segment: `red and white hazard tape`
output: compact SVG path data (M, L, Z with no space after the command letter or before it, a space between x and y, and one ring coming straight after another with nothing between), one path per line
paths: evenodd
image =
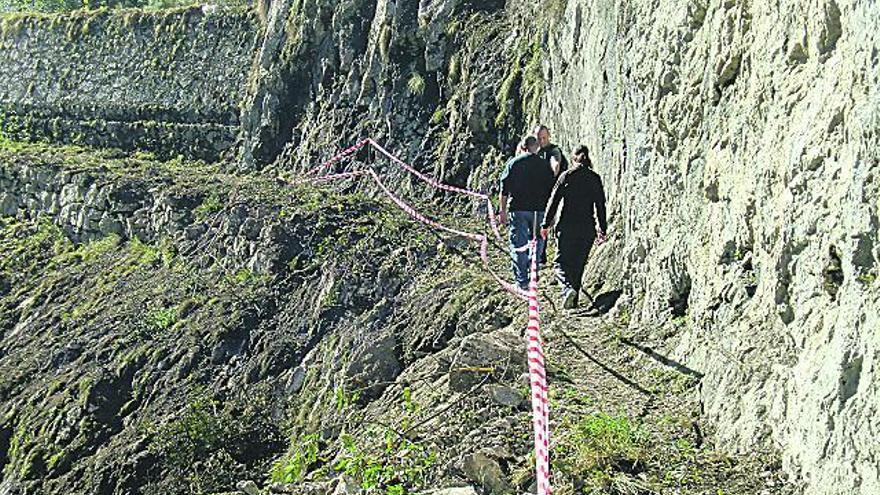
M337 173L309 178L313 183L369 175L391 201L413 218L423 224L479 243L479 254L484 267L505 290L528 301L529 316L527 329L528 349L527 356L528 360L535 441L537 495L550 495L548 390L540 325L537 271L537 241L533 240L527 245L516 248L515 252L529 249L531 261L529 291L524 291L519 287L504 280L490 267L488 255L488 238L485 234L470 233L446 226L422 214L391 191L371 167L364 170ZM424 174L394 155L369 137L346 149L309 171L306 175L311 176L351 155L368 144L413 175L436 189L467 195L486 202L488 218L492 232L498 240L503 240L489 195L446 184Z
M424 224L447 232L456 235L480 242L484 236L462 231L446 226L423 215L414 208L392 193L371 167L368 172L377 184L390 199L408 214L416 220Z
M372 140L368 138L361 141L345 149L339 153L305 173L306 176L310 176L324 169L325 169L347 157L372 141Z
M537 495L550 495L549 444L549 405L543 346L540 330L537 269L537 240L532 240L530 244L530 255L531 261L528 304L529 311L528 315L527 338L528 342L527 357L529 371L534 432L534 443L536 467Z

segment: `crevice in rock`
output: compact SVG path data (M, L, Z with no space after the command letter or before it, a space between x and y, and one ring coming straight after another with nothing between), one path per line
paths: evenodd
M717 70L717 77L716 86L719 90L731 85L734 83L740 71L742 56L741 54L735 54L719 63Z
M795 318L789 301L790 297L791 271L789 266L792 261L792 246L786 243L776 264L776 274L777 280L775 290L774 301L777 306L777 313L785 324L789 324Z
M745 281L745 290L749 298L753 297L757 290L757 281L751 254L748 254L744 260L742 265L743 273L743 277Z
M704 1L692 0L687 7L689 26L692 32L699 30L704 24L707 12L707 8Z
M838 394L839 396L839 406L842 410L847 401L855 395L858 389L863 362L863 357L859 356L844 364L842 373L840 377Z
M852 264L864 273L870 272L870 270L875 266L875 260L873 252L874 248L874 243L872 237L867 234L860 234L858 238L857 244L852 257Z
M12 426L5 425L7 426L0 427L0 471L1 473L9 461L9 454L10 444L13 432Z
M680 286L669 299L668 302L672 317L682 317L686 315L689 308L689 298L691 290L691 278L685 273L682 278Z
M839 253L836 247L832 245L829 249L829 258L823 271L824 281L824 290L831 296L832 300L835 300L840 287L844 281L844 275L842 269L841 261Z
M839 8L834 0L828 0L824 7L824 16L822 30L819 38L818 47L820 54L826 55L835 49L837 42L842 34L841 13Z
M788 56L788 62L791 64L801 64L805 63L808 59L807 51L804 46L801 42L798 41L793 43L791 47L787 50Z

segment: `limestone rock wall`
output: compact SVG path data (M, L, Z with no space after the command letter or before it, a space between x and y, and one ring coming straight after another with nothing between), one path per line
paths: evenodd
M770 446L781 450L786 468L805 483L806 493L866 494L880 492L878 385L880 285L877 281L878 177L878 138L880 127L880 69L878 62L880 9L876 2L852 0L790 1L777 3L721 0L680 2L569 1L564 28L551 37L551 74L541 114L568 148L582 142L590 146L612 202L612 247L599 252L590 267L595 282L630 288L634 328L655 328L674 318L676 333L666 344L672 358L705 374L701 386L704 410L723 446L742 452ZM662 346L658 333L644 330L641 337Z
M90 11L45 16L6 14L0 23L0 110L3 132L10 137L154 151L161 153L213 160L233 145L238 131L239 105L250 70L255 40L261 28L252 11L193 8L158 13Z

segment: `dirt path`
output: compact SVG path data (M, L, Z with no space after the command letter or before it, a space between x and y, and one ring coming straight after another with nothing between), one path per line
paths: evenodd
M757 452L741 457L724 455L713 446L711 431L700 422L699 390L701 374L678 363L626 333L623 323L595 309L563 311L547 307L544 313L544 330L549 364L551 408L555 438L554 484L558 493L659 494L726 495L793 494L797 490L785 484L777 457L771 453Z

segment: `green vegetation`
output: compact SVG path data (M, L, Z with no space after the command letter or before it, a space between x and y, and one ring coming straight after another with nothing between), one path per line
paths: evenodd
M458 52L452 55L449 61L447 75L449 84L453 85L457 83L461 75L461 56Z
M536 120L539 114L541 101L546 91L546 82L543 75L542 64L545 57L542 45L539 41L528 42L524 41L519 43L510 67L502 83L496 96L496 102L499 107L499 112L496 116L495 123L499 127L503 126L514 110L515 101L521 101L519 109L527 119ZM519 94L514 94L518 88Z
M270 481L289 484L301 482L311 467L317 463L320 450L319 437L317 434L309 434L291 443L291 450L289 454L280 460L275 462L272 467L269 475Z
M446 116L447 110L446 106L441 105L436 108L432 115L430 119L430 123L436 125L442 123Z
M361 447L352 436L343 434L340 438L344 451L343 457L332 466L334 470L345 473L358 481L364 490L392 495L402 495L424 485L428 469L437 461L436 452L432 449L402 437L391 429L386 429L382 435L381 449ZM370 439L375 443L377 437Z
M380 56L383 63L388 64L390 61L390 55L391 37L392 31L391 26L387 24L383 24L380 32L378 45L379 45Z
M240 460L246 458L254 458L261 464L268 465L266 457L270 452L253 450L253 441L265 445L277 445L277 428L265 412L265 401L261 398L253 398L249 401L229 401L223 402L199 393L180 413L174 415L171 420L158 425L146 423L140 427L150 438L149 451L163 461L168 468L168 478L158 485L159 492L172 493L214 493L234 484L245 476Z
M403 495L416 488L424 486L428 472L437 460L435 451L421 444L404 438L390 429L385 429L381 434L374 431L368 436L366 443L360 443L351 435L343 434L332 445L322 446L317 434L306 435L291 443L291 451L272 466L268 478L273 482L292 484L302 482L306 475L316 468L319 475L327 475L332 472L343 473L355 480L361 488L372 493L383 493L389 495ZM337 449L341 449L341 455L330 465L330 457Z
M422 96L424 93L426 85L424 78L419 72L413 70L407 83L407 88L410 94L417 96Z
M81 9L91 10L100 9L120 9L135 8L147 10L159 10L186 7L203 4L198 0L6 0L6 5L9 11L22 12L37 12L46 13L75 11ZM252 0L216 0L211 3L223 6L238 7L252 5Z
M512 110L514 99L514 91L522 70L521 61L520 56L515 56L496 96L496 102L499 108L499 112L496 116L495 121L496 126L501 127L507 120Z
M334 404L337 411L342 411L352 407L357 403L360 398L360 394L357 390L348 394L342 385L334 388Z
M158 308L154 308L149 311L147 315L147 319L150 326L158 330L164 330L168 329L178 321L178 312L176 307L165 308L163 307Z
M651 368L650 375L655 384L651 388L653 392L660 393L668 392L675 394L681 394L697 385L698 379L694 376L686 374L667 368Z
M72 257L69 253L74 246L64 236L60 229L45 217L40 217L33 224L11 218L0 219L0 224L3 228L4 235L0 239L0 252L5 253L0 259L0 273L6 273L11 277L26 275L39 269L41 262L37 257L47 254L53 258L59 256Z
M150 447L152 451L164 457L172 464L178 466L186 466L205 456L207 452L222 446L221 442L225 434L225 426L220 413L221 404L215 401L206 399L197 399L190 403L178 418L153 430L153 440Z
M522 80L522 87L521 91L523 99L523 114L533 120L537 119L539 114L541 101L546 91L546 82L543 75L542 64L546 56L540 42L536 41L531 44L528 54L528 59L523 67Z
M353 480L368 493L391 495L403 495L426 487L431 469L437 461L437 452L433 447L413 439L408 433L416 426L412 423L422 409L409 386L400 390L398 409L389 413L397 419L390 420L391 424L372 424L365 420L359 401L360 389L348 391L343 386L336 386L330 398L332 414L345 418L343 430L333 439L324 441L316 432L293 436L288 453L274 464L269 472L269 479L274 482L293 484L303 481L307 475L310 480L319 480L331 478L341 473ZM356 432L364 424L370 425L359 434L347 431L350 426Z
M874 272L865 272L857 275L857 280L864 285L869 286L873 284L876 280L877 276Z
M647 460L647 452L645 446L645 435L628 417L621 415L614 416L603 413L593 413L585 416L572 425L563 428L559 442L558 453L554 461L554 468L558 469L568 477L581 481L585 488L585 493L604 493L614 482L616 472L639 471Z
M224 205L224 201L221 194L216 191L212 191L194 211L195 218L200 221L204 220L209 216L222 210Z
M546 82L543 75L542 65L545 55L540 41L528 41L524 39L517 46L507 72L496 95L496 101L500 112L496 115L495 124L500 127L504 125L506 121L514 115L514 110L521 112L524 117L533 120L537 119L540 109L540 103L546 91ZM514 107L519 101L519 108Z

